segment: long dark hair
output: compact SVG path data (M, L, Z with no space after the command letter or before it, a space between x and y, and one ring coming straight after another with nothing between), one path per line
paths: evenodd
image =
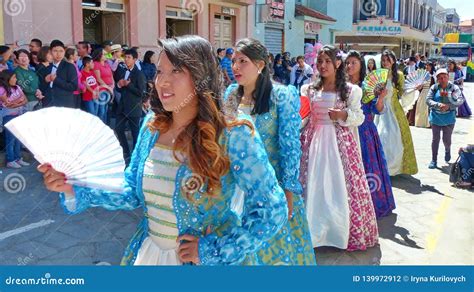
M65 52L65 59L69 61L70 57L74 55L76 53L76 49L74 48L67 48Z
M143 63L147 63L151 64L152 63L151 60L152 56L156 53L150 50L148 51L146 51L146 52L143 59Z
M269 54L267 48L258 40L249 38L245 38L238 41L235 46L236 51L240 52L249 58L254 64L262 60L265 64L257 79L255 89L252 95L252 97L255 103L251 113L253 115L267 113L270 109L270 100L273 87L270 74L269 65ZM244 93L244 89L243 86L239 86L237 90L237 104L239 104Z
M341 51L333 46L329 45L325 45L318 53L318 59L323 55L327 55L331 60L334 67L336 71L336 92L340 94L340 99L345 102L348 98L349 93L346 82L347 76L345 70L345 65L342 59L342 51ZM323 78L320 74L310 87L318 91L322 89L323 85ZM337 69L336 62L337 60L341 61L341 65Z
M394 87L396 87L398 83L399 77L398 72L398 68L396 56L394 52L390 50L384 50L380 58L387 57L392 60L393 64L391 68L392 74L392 82Z
M459 70L460 70L460 69L457 64L456 61L452 60L454 59L449 59L447 69L449 73L450 71L450 65L453 65L454 67L453 72L455 72Z
M361 86L361 85L364 80L366 76L366 68L365 63L363 58L359 52L355 50L350 50L347 55L346 59L346 63L349 58L355 58L359 61L360 65L359 78L359 84L357 84L355 85Z
M39 52L38 55L38 62L41 63L47 62L47 56L49 52L49 46L45 46L41 47Z
M220 178L228 172L230 165L230 161L223 148L218 143L219 139L225 128L236 125L243 124L252 125L247 122L228 121L221 110L222 104L222 93L224 88L222 72L219 68L217 58L209 41L197 35L189 35L178 37L158 40L158 45L160 49L160 55L165 54L176 69L185 69L189 71L195 87L194 94L198 101L198 113L194 120L183 129L176 139L173 149L177 160L183 162L176 154L177 150L183 153L187 160L186 162L193 173L206 180L207 186L206 194L210 196L218 196L221 185ZM171 127L173 118L172 113L165 110L158 96L157 89L153 88L150 102L155 116L148 125L151 131L167 132ZM188 198L193 194L183 187L183 190Z
M5 90L7 94L7 96L10 96L12 92L12 88L16 88L17 86L18 85L12 86L9 83L10 79L16 74L12 71L8 70L3 70L5 71L0 72L0 87L3 87Z
M98 48L94 50L91 55L92 60L96 62L100 62L100 61L103 56L104 52L103 48Z
M376 62L374 58L370 58L367 63L367 71L370 71L368 70L372 71L377 69L377 65ZM372 70L369 69L368 66L370 62L371 61L373 62L373 66L374 66Z

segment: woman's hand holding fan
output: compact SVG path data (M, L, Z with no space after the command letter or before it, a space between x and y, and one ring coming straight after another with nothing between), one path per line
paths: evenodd
M378 69L369 73L366 77L363 82L363 86L364 94L362 100L363 103L368 103L380 95L383 90L385 89L388 78L388 69Z
M44 184L48 190L55 192L63 192L70 196L74 196L73 186L67 183L66 175L53 169L51 165L47 163L38 166L37 170L43 174Z
M419 69L407 75L405 79L404 88L405 92L410 92L414 90L418 90L420 91L423 87L424 83L430 81L431 76L429 72L424 69Z

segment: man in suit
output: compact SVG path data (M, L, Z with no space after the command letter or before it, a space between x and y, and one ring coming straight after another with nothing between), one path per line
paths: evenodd
M425 64L421 59L422 58L420 54L418 52L416 55L415 53L416 65L416 69L425 69L426 65Z
M136 63L138 58L138 54L136 50L130 49L125 51L124 56L125 56L124 63L118 66L117 70L115 71L114 78L116 82L116 88L119 93L116 97L115 102L115 106L116 122L115 131L123 150L125 160L128 166L130 158L137 141L140 125L140 119L142 115L142 107L143 99L146 89L146 79L142 71L137 68ZM125 132L127 122L131 131L133 140L133 146L130 151Z
M48 74L45 77L45 81L49 83L46 94L45 95L51 98L50 106L56 106L73 108L77 108L78 103L74 95L74 91L78 89L78 78L76 69L74 65L64 60L65 50L64 44L58 40L53 40L50 45L50 51L54 60L47 69Z

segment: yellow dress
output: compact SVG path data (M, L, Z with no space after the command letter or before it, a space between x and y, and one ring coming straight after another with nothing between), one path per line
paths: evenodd
M403 94L404 81L404 77L403 73L399 71L398 74L399 79L397 86L393 87L392 102L392 108L400 128L403 147L403 158L401 172L402 174L415 175L418 171L417 163L414 148L413 142L410 129L409 124L398 98L399 92ZM387 81L391 83L391 80ZM388 74L391 76L391 73Z

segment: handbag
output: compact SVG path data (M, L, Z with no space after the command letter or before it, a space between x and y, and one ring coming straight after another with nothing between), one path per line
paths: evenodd
M450 172L449 175L449 180L451 183L455 183L459 181L461 179L462 173L461 169L461 165L459 163L460 157L459 155L457 159L451 166Z

